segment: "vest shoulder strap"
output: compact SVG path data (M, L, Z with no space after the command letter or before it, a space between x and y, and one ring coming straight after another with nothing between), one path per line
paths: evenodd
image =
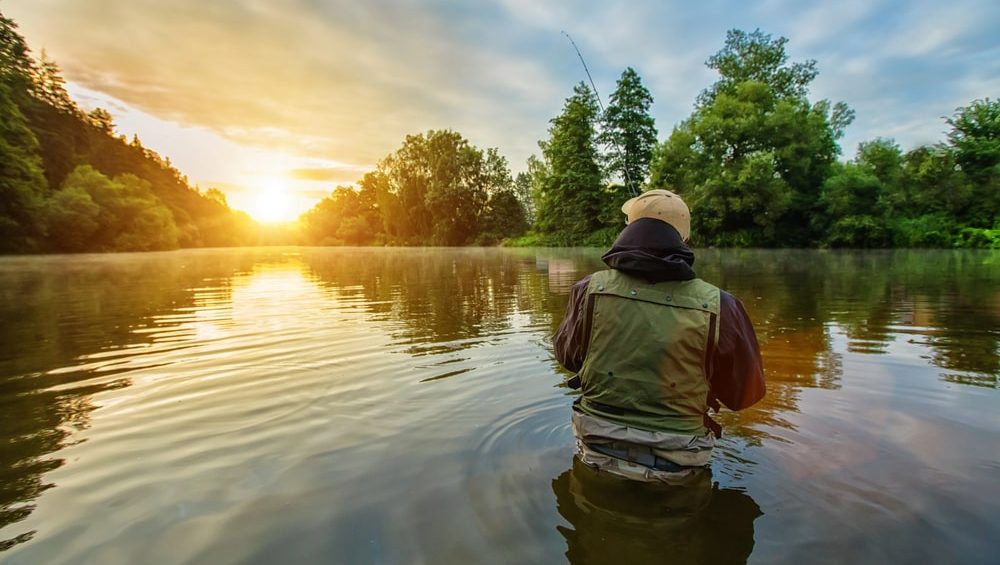
M665 281L657 283L651 283L615 270L610 269L593 273L588 288L588 294L605 295L613 295L628 299L643 301L673 307L700 310L718 315L720 311L720 289L698 278L685 281Z

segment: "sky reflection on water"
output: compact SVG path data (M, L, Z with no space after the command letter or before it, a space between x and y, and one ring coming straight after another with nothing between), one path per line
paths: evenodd
M278 559L351 562L556 561L589 562L616 555L643 562L658 552L694 562L936 560L990 563L1000 491L995 478L1000 470L1000 253L963 251L852 252L711 250L698 252L698 274L742 298L756 325L767 369L768 395L757 407L719 418L726 431L708 478L679 494L608 482L573 465L568 392L551 354L551 340L573 282L600 267L599 250L469 249L286 249L186 251L157 254L0 259L0 397L3 441L0 451L0 555L16 563L157 561L269 562Z

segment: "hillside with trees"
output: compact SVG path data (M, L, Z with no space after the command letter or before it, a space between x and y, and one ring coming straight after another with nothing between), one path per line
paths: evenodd
M202 192L190 185L185 177L166 160L142 145L137 137L130 141L115 134L110 114L101 108L85 114L68 95L57 65L43 54L36 61L13 21L0 14L0 253L163 250L181 247L221 246L254 243L256 224L244 214L231 211L218 190Z

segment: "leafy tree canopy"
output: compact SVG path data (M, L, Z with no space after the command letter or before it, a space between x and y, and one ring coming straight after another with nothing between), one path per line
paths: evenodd
M599 136L599 141L603 143L607 151L606 166L610 175L621 175L626 188L631 193L637 193L648 176L652 152L657 140L657 132L654 119L650 113L653 98L634 69L629 67L622 74L603 117L602 124L603 128Z

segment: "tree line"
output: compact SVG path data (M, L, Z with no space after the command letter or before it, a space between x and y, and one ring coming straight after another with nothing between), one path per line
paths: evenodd
M274 230L267 235L245 214L231 210L219 190L199 191L166 159L133 140L115 135L111 115L100 108L86 114L68 95L56 64L44 55L35 60L12 20L0 15L0 253L144 250L281 243L320 245L492 245L602 246L610 243L623 226L621 202L646 189L667 188L681 194L692 208L692 244L701 247L1000 247L1000 100L976 99L946 120L951 129L944 142L903 151L893 139L879 138L862 143L853 159L841 162L839 141L855 115L845 103L809 99L809 86L818 74L816 61L789 62L785 39L760 32L729 31L722 49L705 62L720 76L696 98L692 113L660 141L651 111L653 98L635 69L625 68L603 111L594 92L582 82L576 85L523 171L515 175L497 148L479 149L454 130L434 130L406 137L401 146L351 186L340 186L299 219L297 231Z
M921 146L904 153L894 139L880 138L861 143L855 157L843 163L839 142L855 114L845 103L809 99L809 86L818 74L816 61L789 62L786 38L732 29L722 48L705 63L720 76L697 97L692 114L659 143L651 110L653 98L634 68L624 70L603 112L594 91L581 81L550 123L548 138L539 142L540 154L529 157L525 171L513 178L494 148L484 152L469 146L458 133L434 131L407 138L402 147L358 183L360 190L342 187L304 216L307 243L485 245L504 240L511 245L608 245L623 226L621 202L646 189L667 188L681 194L692 208L694 246L746 247L1000 247L1000 100L975 100L946 120L951 129L944 143Z
M445 130L433 130L423 134L407 136L400 148L380 161L374 171L368 173L357 183L358 187L341 186L300 218L302 234L307 243L326 245L359 245L382 244L407 245L492 245L503 239L524 233L528 227L527 212L506 160L494 147L482 151L456 132Z
M790 247L1000 247L1000 100L981 99L959 108L946 122L951 129L945 142L918 147L905 153L893 139L881 138L861 143L853 160L838 162L838 140L855 115L844 103L809 102L808 85L818 75L815 60L788 64L784 38L775 39L761 32L730 31L723 49L708 60L707 65L721 74L719 80L701 93L691 116L674 128L670 136L654 149L648 187L671 187L691 203L694 241L699 245Z
M99 108L88 113L79 108L66 91L58 66L43 53L36 60L14 22L0 13L0 253L112 251L141 251L191 247L254 244L257 227L247 215L231 210L219 190L198 191L168 160L142 145L137 136L130 140L116 135L110 113Z

